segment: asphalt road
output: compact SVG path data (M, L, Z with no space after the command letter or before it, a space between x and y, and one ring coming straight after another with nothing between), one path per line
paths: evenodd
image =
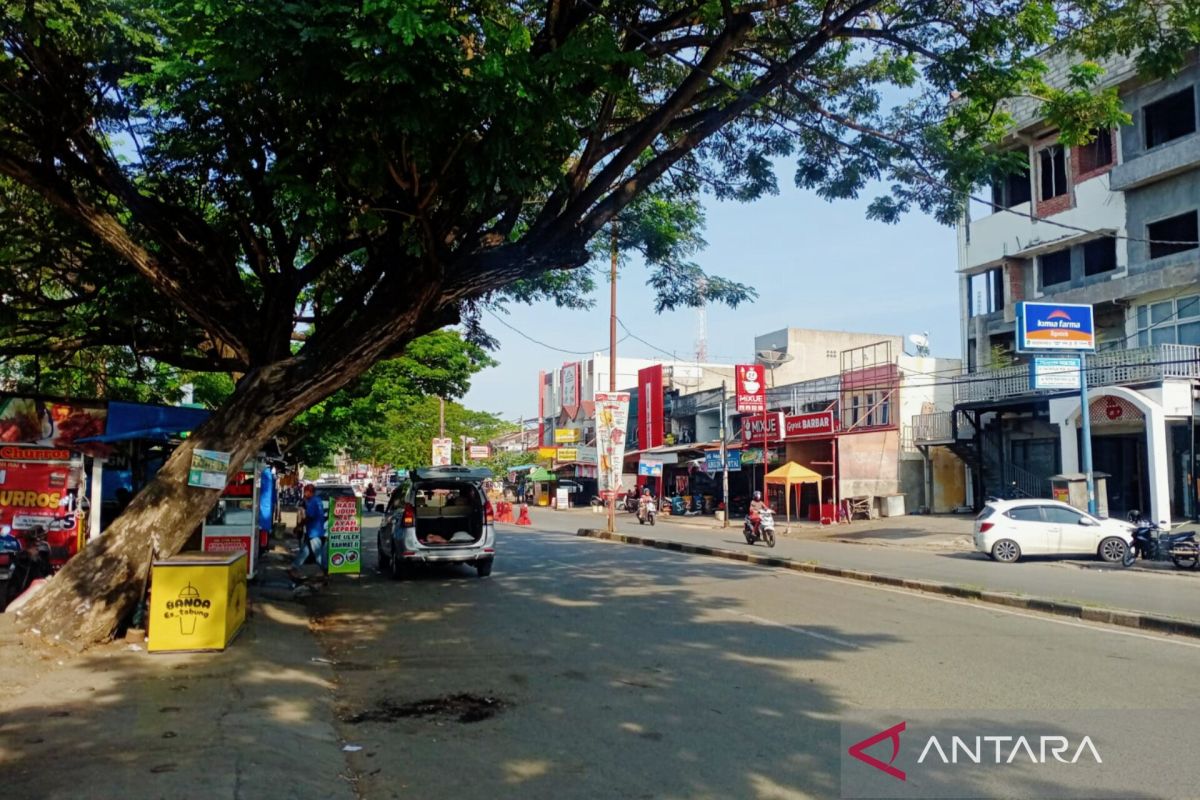
M1146 758L1145 773L1125 772L1092 785L1084 796L1195 796L1200 782L1194 756L1178 759L1166 742L1195 742L1200 695L1195 689L1200 644L755 566L503 526L494 574L479 580L469 568L439 569L399 583L369 572L355 581L337 582L314 600L314 623L333 671L340 734L352 749L347 755L360 798L757 798L836 797L843 793L841 723L860 715L882 728L892 724L902 709L938 710L986 727L1013 709L1030 719L1090 712L1089 729L1112 764L1116 750L1136 750L1151 725L1159 759ZM978 796L1036 796L1055 787L1041 776L1011 771L973 780ZM417 715L433 709L420 703L462 694L483 698L481 721L460 722L454 714ZM1083 785L1092 773L1080 768L1064 779ZM373 529L367 531L366 565L374 565ZM1160 792L1146 778L1165 774L1170 785Z
M1200 620L1200 571L1123 569L1091 558L1029 557L1015 564L999 564L979 552L950 550L939 552L895 546L881 546L791 538L780 535L772 555L847 569L869 571L911 579L931 580L974 588L1022 594L1108 608L1147 612L1181 619ZM674 524L662 517L655 526L639 526L631 515L617 515L619 532L742 551L748 548L734 522L728 530ZM536 509L530 515L537 530L573 533L580 528L605 528L605 518L597 514ZM761 554L768 551L760 545L753 549Z

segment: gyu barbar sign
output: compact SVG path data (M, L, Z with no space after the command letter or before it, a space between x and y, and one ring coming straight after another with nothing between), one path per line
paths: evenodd
M1019 302L1016 306L1016 328L1017 350L1021 352L1032 352L1053 350L1082 351L1095 351L1095 332L1092 305Z

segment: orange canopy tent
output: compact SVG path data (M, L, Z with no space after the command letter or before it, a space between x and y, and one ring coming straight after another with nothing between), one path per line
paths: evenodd
M789 462L766 474L766 484L771 485L783 485L785 490L785 505L788 523L790 524L790 502L792 489L807 483L812 483L816 484L818 495L818 504L821 504L821 493L824 476L795 462Z

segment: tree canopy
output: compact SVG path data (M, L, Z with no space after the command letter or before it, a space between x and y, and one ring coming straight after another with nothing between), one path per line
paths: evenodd
M701 299L686 287L702 286L709 299L744 301L747 288L701 274L687 260L700 192L747 201L777 189L772 159L794 158L797 182L829 198L854 196L873 180L892 185L871 213L888 220L915 204L948 220L962 205L962 192L996 166L988 149L1007 124L1000 104L1009 96L1038 95L1069 136L1121 119L1114 93L1091 93L1098 70L1085 67L1069 87L1046 86L1043 50L1061 38L1087 56L1140 47L1146 69L1170 70L1196 38L1188 3L896 0L609 1L444 3L427 0L270 0L218 3L201 0L31 0L0 11L0 191L5 215L1 246L16 302L0 318L0 350L22 355L117 345L182 367L242 371L301 355L331 356L372 342L383 356L410 336L474 314L472 306L511 292L571 301L591 284L583 265L594 233L625 213L622 246L643 252L666 307ZM293 346L297 324L313 326L300 348Z
M351 384L300 414L286 429L288 459L309 465L331 464L334 453L345 452L356 459L401 466L420 465L430 458L430 439L438 434L438 397L448 399L447 430L450 436L479 435L457 423L464 409L452 400L465 394L475 373L495 363L482 348L451 331L439 331L419 338L410 343L402 356L379 362Z

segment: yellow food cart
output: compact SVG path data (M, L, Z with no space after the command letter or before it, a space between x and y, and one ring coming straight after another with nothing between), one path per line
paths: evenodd
M154 562L151 583L150 617L147 649L151 652L216 651L224 650L238 633L245 621L247 589L246 552L240 551L222 553L188 552Z

